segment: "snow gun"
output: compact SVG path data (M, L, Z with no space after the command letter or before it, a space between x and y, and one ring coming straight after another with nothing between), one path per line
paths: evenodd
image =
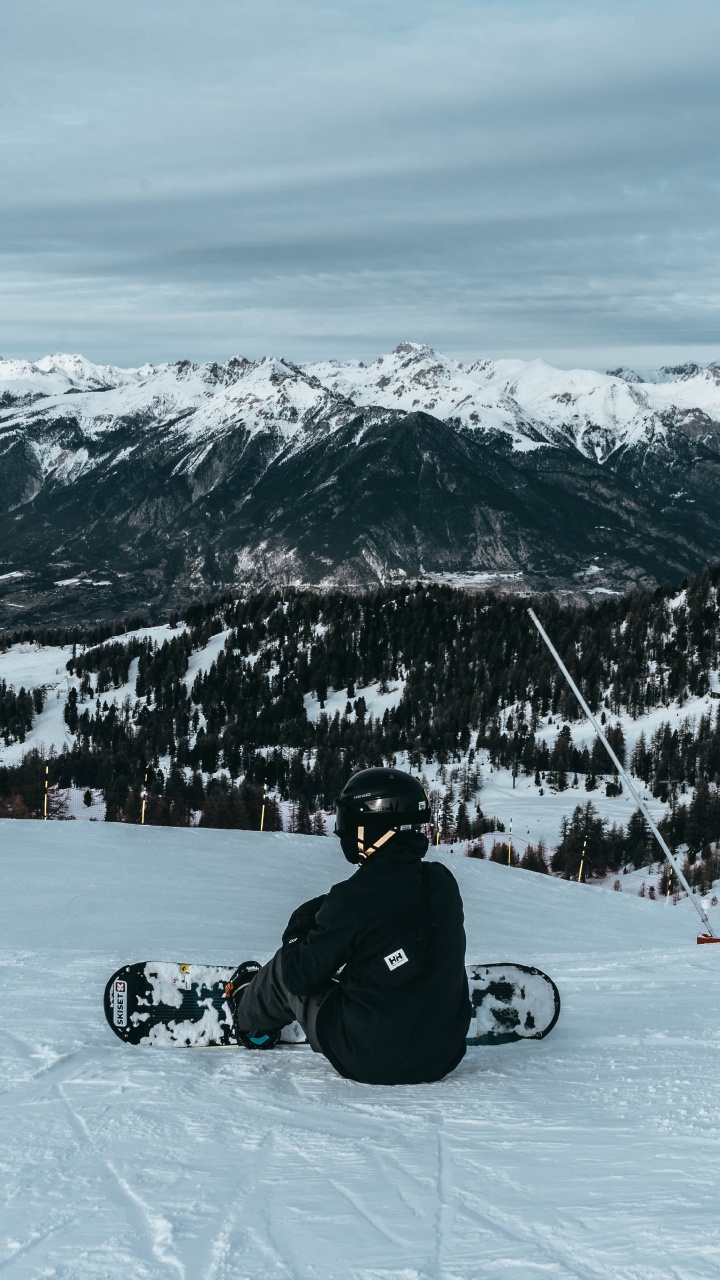
M694 895L676 858L670 850L634 783L620 762L614 750L605 735L598 721L588 705L532 608L528 608L528 613L542 639L568 683L584 713L598 738L603 745L628 790L646 819L648 826L687 893L689 899L700 916L704 929L697 937L697 944L720 943L720 937L715 936L711 927L707 913L701 901Z

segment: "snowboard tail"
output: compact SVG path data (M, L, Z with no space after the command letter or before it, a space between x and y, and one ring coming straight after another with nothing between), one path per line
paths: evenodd
M239 1047L233 1031L231 1012L225 996L225 986L234 971L234 966L215 966L169 962L140 962L120 967L107 982L104 995L104 1010L109 1026L120 1039L129 1044L147 1044L159 1047ZM538 969L524 965L499 963L466 966L473 1013L466 1040L468 1045L496 1045L543 1038L555 1027L560 1011L560 997L554 981ZM308 1044L303 1030L296 1021L283 1029L278 1047L286 1048Z
M554 1028L560 1014L560 997L556 985L548 975L535 967L512 964L495 963L486 965L467 965L469 989L473 1013L466 1041L468 1045L497 1045L525 1039L542 1039Z

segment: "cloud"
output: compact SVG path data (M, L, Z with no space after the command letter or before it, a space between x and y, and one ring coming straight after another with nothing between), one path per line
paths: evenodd
M366 358L408 336L461 355L514 353L603 364L629 346L672 358L688 349L713 356L719 292L718 189L713 160L720 113L715 61L720 15L716 4L523 3L369 3L356 11L330 4L242 0L127 0L120 6L86 0L8 2L1 58L0 158L4 179L0 201L0 350L37 356L47 349L81 348L99 360L223 357L240 347L252 356L279 348L295 359L354 354Z

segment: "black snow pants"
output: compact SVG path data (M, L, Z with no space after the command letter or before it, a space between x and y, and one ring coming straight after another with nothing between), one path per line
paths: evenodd
M238 1003L236 1017L239 1028L246 1032L259 1031L266 1032L276 1030L296 1020L302 1027L314 1052L323 1052L317 1038L316 1027L318 1014L324 1002L337 988L337 984L330 981L325 989L308 997L297 996L289 991L282 980L282 948L252 979Z

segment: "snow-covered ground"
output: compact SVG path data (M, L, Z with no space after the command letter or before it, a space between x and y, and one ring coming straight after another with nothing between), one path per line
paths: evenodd
M402 699L405 687L405 679L390 682L385 692L381 692L379 681L364 687L358 687L352 699L348 700L346 689L328 691L328 695L322 705L312 692L304 696L304 704L306 715L311 722L317 722L323 713L331 720L337 712L343 718L349 700L354 705L360 698L364 699L368 716L381 720L386 710L393 710Z
M64 717L65 704L70 687L80 688L80 680L68 673L66 665L72 654L72 646L51 646L28 642L13 645L0 654L0 680L17 691L23 688L29 691L41 687L45 690L45 704L40 715L34 717L32 727L24 742L15 742L7 745L0 740L0 765L11 766L18 764L27 752L36 747L45 753L62 751L64 746L72 747L75 738L68 730ZM146 627L111 638L104 643L128 643L132 639L150 638L159 646L176 636L184 626L173 628L167 623L151 627ZM120 707L128 697L134 705L138 659L131 664L128 681L124 685L102 693L102 700L109 705L114 702ZM217 645L218 637L212 637L207 648L191 656L192 680L200 669L206 669L217 656L222 644Z
M14 644L0 654L0 679L17 690L23 687L28 690L43 686L56 687L67 677L66 664L70 657L72 650L72 646L45 646L31 642Z
M114 1280L289 1280L530 1280L714 1280L720 1248L720 1147L720 1030L715 1013L720 995L720 947L697 947L691 912L455 856L450 862L465 895L470 958L534 962L554 974L564 999L560 1023L546 1042L470 1051L454 1075L436 1085L390 1088L348 1083L310 1051L270 1053L131 1049L115 1039L103 1020L101 1000L105 979L120 962L143 957L217 961L270 956L293 905L351 872L332 838L61 823L0 822L0 1134L0 1272L11 1279Z
M653 734L665 723L669 724L671 732L680 728L685 719L694 720L697 727L701 716L709 716L713 721L718 711L718 701L708 694L701 696L689 696L680 705L676 700L668 705L661 704L636 717L631 716L626 710L619 714L610 713L607 726L621 725L625 739L627 760L635 748L643 732L648 742ZM570 724L573 743L580 748L584 746L592 747L595 735L588 721L583 718ZM537 740L546 740L551 747L564 723L556 716L550 718L550 723L541 724L536 734ZM708 673L714 690L718 680L718 672L713 670Z
M204 648L195 651L189 656L188 669L184 679L186 687L190 692L195 680L199 675L203 676L209 672L223 650L230 631L226 629L212 636ZM162 645L162 640L157 642Z
M482 789L468 804L468 814L472 817L478 804L487 817L496 816L505 824L505 839L512 820L512 835L520 854L526 843L535 843L542 838L551 849L559 842L560 825L563 817L570 817L575 807L590 801L602 818L625 827L637 807L627 791L618 797L606 797L604 784L589 793L584 788L584 777L580 777L578 787L570 786L562 792L555 792L544 786L542 796L532 777L518 774L513 785L512 771L500 769L491 770L487 764L487 752L480 752L475 762L480 765L483 782ZM426 763L423 767L423 775L430 790L443 794L446 786L441 777L438 764ZM637 784L655 821L666 813L668 806L653 798L641 782ZM450 765L444 771L447 779L450 774Z

